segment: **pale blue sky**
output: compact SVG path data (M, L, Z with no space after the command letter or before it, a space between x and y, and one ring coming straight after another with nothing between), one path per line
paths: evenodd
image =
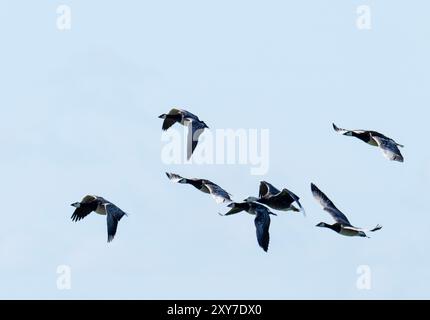
M0 1L1 72L0 117L2 228L0 236L0 298L203 299L319 299L430 298L429 252L430 206L427 201L430 182L430 150L428 146L430 46L429 4L424 1L371 0L295 1L83 1ZM184 107L199 115L212 128L269 128L271 135L270 172L264 177L251 176L247 166L165 166L161 161L161 123L157 116L174 106ZM212 179L240 199L257 193L259 180L267 180L280 187L287 187L300 195L309 217L281 214L272 220L270 253L266 255L257 245L252 216L244 215L222 219L216 212L225 211L209 197L187 186L171 184L164 175L165 171ZM380 222L385 228L370 239L348 239L314 226L320 221L332 222L311 196L309 182L315 182L357 226L372 227ZM106 242L105 218L94 215L79 224L71 223L71 204L87 193L103 195L131 214L120 223L117 239L109 246ZM377 149L335 134L330 125L334 121L341 127L379 130L406 145L404 165L387 161ZM358 31L355 25L357 5L370 4L374 18L372 31ZM72 31L62 33L56 29L56 7L63 3L72 7ZM356 290L357 266L370 265L373 273L373 290L364 292ZM64 264L72 267L72 291L57 291L56 267Z

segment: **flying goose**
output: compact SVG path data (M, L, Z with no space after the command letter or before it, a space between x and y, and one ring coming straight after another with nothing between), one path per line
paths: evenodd
M248 202L251 201L260 203L266 205L274 210L285 211L302 212L305 216L305 212L300 202L300 198L292 192L285 188L281 191L276 188L271 184L265 181L260 182L259 198L254 197L250 197L244 200ZM293 204L295 202L297 203L300 209L296 208Z
M201 121L197 116L186 110L173 108L168 114L163 114L159 116L160 119L164 119L162 130L165 131L172 127L175 123L179 123L183 125L188 127L187 158L189 160L197 146L200 135L203 133L204 129L209 129L205 122Z
M271 222L270 215L277 215L273 213L266 207L256 202L248 201L250 202L236 203L231 203L228 207L232 209L223 216L227 216L239 213L245 211L252 215L256 215L254 223L255 223L257 240L259 245L266 253L269 249L270 237L269 231Z
M392 139L387 137L386 136L375 131L361 130L348 130L342 129L338 127L333 123L333 127L335 131L343 135L348 136L352 136L357 138L361 140L370 145L378 147L383 151L385 157L393 161L404 162L404 159L398 147L405 147Z
M347 218L333 203L327 196L312 183L311 188L314 198L322 205L323 209L329 213L332 216L336 223L332 225L327 224L323 222L317 225L317 227L321 227L328 228L344 236L348 236L353 237L357 236L360 237L367 237L366 232L375 232L381 230L382 226L378 225L373 229L369 230L353 227Z
M220 204L227 202L229 203L232 202L231 198L229 193L222 188L216 184L208 180L204 179L188 179L176 174L172 173L166 173L167 176L171 181L182 184L189 184L193 186L197 189L207 194L211 194L217 203Z
M86 195L81 202L77 202L70 205L76 208L71 218L73 222L77 222L83 219L92 212L96 212L98 214L107 216L107 220L108 242L112 241L116 235L118 223L126 213L121 210L117 206L101 197L93 195Z

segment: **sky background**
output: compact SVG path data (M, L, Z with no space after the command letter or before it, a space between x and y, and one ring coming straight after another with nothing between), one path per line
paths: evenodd
M0 1L0 36L2 40L0 82L0 165L2 211L0 241L0 299L424 299L430 298L430 243L427 236L430 229L430 149L428 145L430 50L430 4L424 1L371 0L295 1L100 1L4 1ZM156 118L175 105L195 113L213 129L270 129L270 170L266 176L250 176L250 165L165 165L161 160L161 120ZM270 252L266 254L256 244L254 218L246 214L222 219L217 213L226 209L192 187L172 184L165 176L165 171L214 180L240 200L257 193L260 179L292 190L300 196L309 217L282 213L272 219ZM333 222L311 196L310 183L314 181L357 226L372 227L380 222L385 228L368 239L342 237L331 231L314 227L319 221ZM107 246L105 218L94 214L77 224L71 222L72 202L78 201L87 193L106 197L131 215L121 221L115 241ZM350 129L375 129L404 144L405 164L386 161L380 151L356 140L334 134L332 122ZM63 4L72 6L72 29L63 33L56 28L57 6ZM372 31L356 29L357 6L368 5L372 8ZM58 265L70 265L72 272L72 289L64 292L56 288ZM372 271L372 291L361 291L356 288L358 266L369 265Z

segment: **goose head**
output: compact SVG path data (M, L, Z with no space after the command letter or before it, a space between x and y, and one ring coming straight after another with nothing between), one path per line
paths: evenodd
M327 228L338 233L340 233L342 230L342 228L341 224L337 223L332 225L327 224L327 223L322 222L318 224L317 227Z
M165 114L163 114L158 117L161 119L166 119L167 115Z
M73 207L78 208L82 207L81 206L81 203L80 202L76 202L70 205Z
M326 228L330 228L331 226L326 223L322 222L317 225L315 226L317 227Z
M259 199L255 197L249 197L244 200L243 201L247 203L258 202Z

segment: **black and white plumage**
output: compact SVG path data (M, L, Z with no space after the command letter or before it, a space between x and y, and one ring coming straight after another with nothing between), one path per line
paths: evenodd
M378 147L382 150L385 157L391 161L404 162L404 159L400 151L399 147L405 147L392 139L386 136L375 131L365 130L348 130L342 129L338 127L333 123L333 127L335 131L343 135L348 136L352 136L357 138L370 145Z
M254 224L255 222L257 240L260 247L266 252L268 251L269 247L270 239L270 235L269 231L271 222L270 215L277 215L273 213L265 206L256 202L244 202L242 203L231 203L228 207L232 209L222 216L228 216L239 213L245 211L252 215L256 215L255 216Z
M292 192L285 188L281 191L266 181L262 181L260 184L259 194L259 198L251 197L244 200L250 202L257 202L266 205L272 209L282 211L287 211L302 212L305 216L305 211L300 202L300 198ZM297 203L300 209L297 208L292 204Z
M204 121L201 121L197 116L186 110L173 108L169 113L160 115L159 118L164 119L162 130L165 131L172 127L175 123L179 123L184 126L188 127L187 156L188 161L191 157L198 144L199 139L204 130L209 128Z
M204 193L210 194L218 204L227 203L232 202L230 194L218 185L206 179L200 179L192 178L194 179L183 178L182 176L172 173L166 173L167 177L172 181L178 183L185 184L189 184L193 186L197 189Z
M83 219L91 213L94 212L101 215L105 215L107 218L107 222L108 242L111 242L114 238L116 234L119 221L127 214L115 205L112 203L101 197L93 195L86 195L81 202L76 202L71 205L76 208L71 218L75 222L79 221Z
M377 225L374 229L368 230L357 228L352 226L348 219L333 203L317 186L312 183L311 188L314 198L320 203L324 210L328 212L336 222L332 225L327 224L323 222L317 225L317 227L321 227L328 228L344 236L348 236L352 237L356 236L361 237L367 237L366 232L375 232L381 230L383 226Z

